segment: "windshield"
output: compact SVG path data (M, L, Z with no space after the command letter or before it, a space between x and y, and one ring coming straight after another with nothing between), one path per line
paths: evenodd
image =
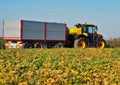
M98 30L97 26L93 26L89 25L87 26L82 26L83 30L82 28L83 32L84 33L96 34Z
M90 26L88 28L88 33L92 33L91 34L93 33L93 28L94 27Z

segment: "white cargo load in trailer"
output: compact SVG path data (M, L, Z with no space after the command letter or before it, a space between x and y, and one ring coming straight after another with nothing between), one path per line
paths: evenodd
M66 24L62 23L45 22L33 21L21 20L18 20L14 21L3 21L3 39L7 41L7 43L5 45L6 48L24 48L22 47L27 48L40 47L47 46L45 47L49 46L48 47L56 44L57 42L57 44L61 42L65 42L66 40Z

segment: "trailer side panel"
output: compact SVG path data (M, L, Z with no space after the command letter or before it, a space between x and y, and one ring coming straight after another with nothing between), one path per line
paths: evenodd
M28 21L23 21L22 35L22 39L25 40L44 40L44 23L42 22Z
M66 39L66 24L61 23L45 22L33 21L21 20L17 20L15 21L4 21L3 26L3 39L9 41L9 40L12 41L25 41L25 42L27 41L42 42L40 41L45 42L54 42L65 41Z
M65 24L53 23L47 23L46 30L46 39L47 41L51 40L60 41L65 41L65 39L66 33L65 35L66 31L65 28Z
M17 21L5 21L3 25L4 25L3 28L4 26L3 31L4 29L3 35L3 39L6 40L20 40L20 25L21 25L19 20Z

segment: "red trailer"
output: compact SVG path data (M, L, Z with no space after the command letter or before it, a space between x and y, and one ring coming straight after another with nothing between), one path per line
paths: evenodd
M5 48L39 48L48 47L59 46L63 46L63 43L66 42L66 28L67 30L66 24L62 23L45 22L32 21L22 20L18 20L14 21L3 21L3 39L8 42L5 43Z

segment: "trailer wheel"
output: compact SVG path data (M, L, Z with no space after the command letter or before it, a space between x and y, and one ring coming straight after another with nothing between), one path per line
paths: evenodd
M58 43L54 46L57 48L63 48L64 47L63 43Z
M41 43L35 43L34 47L37 48L42 48L42 47Z
M87 43L85 39L83 38L79 38L81 39L76 39L74 42L74 48L86 48L87 47Z
M30 43L26 43L24 47L25 48L34 48L34 45Z

